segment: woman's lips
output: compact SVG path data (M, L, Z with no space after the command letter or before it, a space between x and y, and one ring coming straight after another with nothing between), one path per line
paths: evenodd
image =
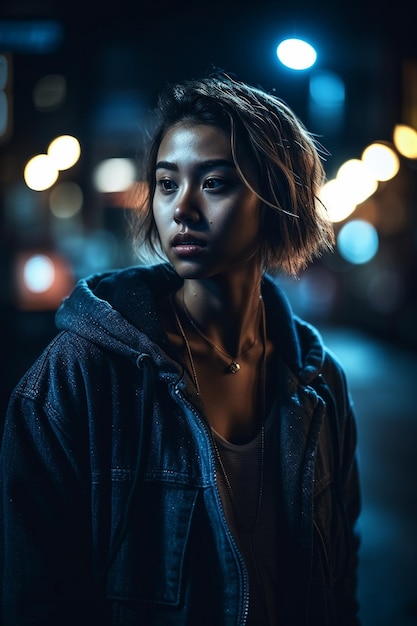
M192 256L203 253L207 245L205 241L198 237L188 234L177 234L172 241L172 247L177 256Z
M206 247L206 246L196 242L190 242L188 243L184 243L173 245L173 249L176 255L185 257L192 256L203 253Z

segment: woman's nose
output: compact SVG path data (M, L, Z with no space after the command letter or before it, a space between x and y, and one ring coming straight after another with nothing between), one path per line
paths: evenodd
M183 197L176 207L174 211L174 218L175 222L180 223L188 222L195 223L200 221L201 217L200 212L198 208L189 195L187 197Z

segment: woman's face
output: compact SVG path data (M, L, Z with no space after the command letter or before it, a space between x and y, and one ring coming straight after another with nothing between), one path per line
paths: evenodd
M159 147L155 171L156 185L153 201L153 213L163 249L178 274L184 278L207 278L230 270L243 269L246 263L260 263L257 254L259 246L259 199L240 179L232 158L230 140L225 132L214 126L179 123L168 130ZM250 166L244 168L250 173Z

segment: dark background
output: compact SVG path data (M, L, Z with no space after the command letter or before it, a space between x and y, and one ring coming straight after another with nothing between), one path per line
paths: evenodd
M288 103L331 153L324 164L329 179L345 159L359 158L365 146L376 139L392 143L393 127L401 123L417 127L417 7L402 0L387 7L375 2L240 2L227 0L204 3L172 2L110 3L3 0L0 6L0 54L5 54L13 67L7 93L12 115L10 127L0 144L0 285L2 368L0 388L2 415L13 386L55 332L54 313L59 299L28 304L18 291L18 271L21 254L40 252L56 254L69 265L72 282L82 275L135 262L128 239L126 218L131 210L120 197L96 193L91 179L95 165L107 157L121 156L140 160L141 144L157 95L166 82L198 77L217 66L242 79L276 93ZM365 265L349 265L338 253L318 261L297 281L282 281L296 311L317 325L345 365L357 407L364 495L361 595L364 626L410 626L417 623L416 556L415 526L417 521L415 496L417 415L413 393L417 373L416 286L417 209L416 162L402 158L400 172L393 180L381 185L372 199L357 208L356 215L375 223L381 244L377 256ZM62 179L78 183L85 199L76 223L56 224L47 209L49 192L28 191L23 180L23 167L32 155L45 151L49 141L59 134L75 134L82 146L81 158L73 169L62 174ZM342 123L335 128L311 114L308 97L309 71L295 73L280 65L274 52L279 41L288 36L302 36L318 47L317 69L333 71L343 79L347 91ZM50 73L66 76L66 100L54 111L38 111L34 105L33 92L38 81ZM47 21L56 29L53 42L36 36L36 24ZM391 294L391 306L375 306Z

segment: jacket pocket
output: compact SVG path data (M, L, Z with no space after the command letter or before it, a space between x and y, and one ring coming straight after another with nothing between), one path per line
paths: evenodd
M157 482L149 482L142 485L131 508L124 535L108 573L107 584L107 597L111 599L157 603L169 606L178 606L181 600L182 582L186 552L198 490L182 485Z

